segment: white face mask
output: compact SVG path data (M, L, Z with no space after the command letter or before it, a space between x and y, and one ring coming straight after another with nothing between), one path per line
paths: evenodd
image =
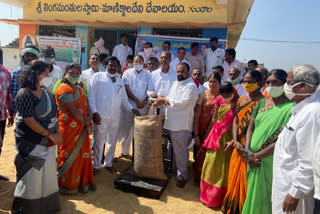
M50 77L43 77L45 78L41 79L39 83L40 83L40 86L43 86L47 88L48 87L52 84L52 78Z
M115 74L110 74L108 71L107 74L108 76L113 78L114 77L116 76L116 72Z
M143 67L144 66L140 64L136 64L135 66L135 70L140 72L141 70L142 72Z
M289 100L291 100L296 96L298 95L303 96L307 96L313 94L313 93L298 94L294 92L293 93L293 88L298 85L302 83L303 82L299 82L293 85L289 85L286 83L285 82L284 89L285 94ZM306 84L312 87L313 87L312 85L305 83Z
M284 91L284 86L270 86L266 88L267 93L272 97L276 98L282 95Z
M44 61L49 64L53 64L55 62L55 58L43 58Z

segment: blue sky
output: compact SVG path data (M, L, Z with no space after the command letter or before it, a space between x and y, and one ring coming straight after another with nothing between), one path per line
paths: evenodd
M311 41L320 42L320 0L255 0L251 10L241 37L247 38L271 40L300 41ZM312 64L320 71L320 44L303 44L281 43L258 42L243 40L240 39L236 49L238 61L247 61L251 59L255 59L259 62L264 63L266 67L270 69L277 68L287 69L296 64ZM0 23L1 32L0 37L1 45L5 45L14 39L18 37L19 31L17 26ZM22 9L4 3L0 3L0 18L9 18L13 19L22 18Z

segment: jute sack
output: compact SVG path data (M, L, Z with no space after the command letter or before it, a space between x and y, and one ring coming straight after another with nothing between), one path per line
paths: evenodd
M135 122L134 133L134 160L132 173L134 176L155 179L163 180L168 179L164 173L163 159L162 146L163 139L162 134L162 122L164 119L164 115L148 115L144 116L135 117L134 124Z

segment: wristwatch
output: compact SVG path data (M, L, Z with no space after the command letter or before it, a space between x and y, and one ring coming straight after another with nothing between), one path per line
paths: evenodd
M249 151L253 151L250 149L248 149L243 152L243 156L244 156L246 161L248 161L248 158L247 154Z

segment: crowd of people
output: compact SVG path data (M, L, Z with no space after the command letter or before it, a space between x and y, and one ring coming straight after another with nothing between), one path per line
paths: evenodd
M14 135L17 154L14 160L17 174L17 179L12 208L12 213L48 213L60 210L59 194L75 195L79 192L87 193L96 189L94 176L100 173L101 165L111 173L118 171L113 166L113 162L121 158L128 158L133 138L135 116L147 115L150 108L156 109L157 114L166 114L163 131L169 136L173 151L177 173L177 187L183 188L189 179L189 147L194 141L193 154L194 183L200 187L200 201L208 207L219 208L226 214L266 214L277 213L320 214L320 120L320 93L318 89L320 82L320 72L310 65L297 65L286 71L279 69L269 71L263 67L258 67L257 60L249 60L247 69L236 58L236 52L233 48L225 50L218 48L218 38L210 38L210 46L203 55L198 54L200 47L198 43L191 43L191 53L186 53L186 49L180 47L176 59L171 56L169 40L163 43L163 51L157 56L149 55L153 44L148 44L147 51L134 56L126 35L121 35L121 44L115 47L111 57L103 47L103 41L97 39L89 59L89 69L82 71L80 65L73 63L66 66L64 72L55 64L55 50L49 46L40 50L34 46L29 46L21 51L21 65L11 73L1 65L0 70L0 118L1 122L0 155L6 126L11 127L15 123ZM121 143L121 155L114 157L117 142ZM147 102L150 97L153 101L151 106ZM0 179L6 180L4 175Z

